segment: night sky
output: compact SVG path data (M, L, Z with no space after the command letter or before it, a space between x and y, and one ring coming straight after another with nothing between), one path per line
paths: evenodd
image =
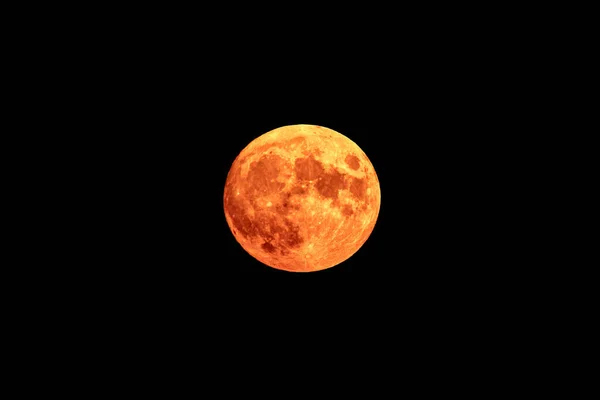
M149 48L147 58L137 53L125 73L98 83L98 100L102 105L88 122L99 126L99 142L110 149L101 167L114 173L113 193L105 204L122 218L113 227L104 255L108 260L105 275L117 294L168 306L169 312L193 314L195 306L204 313L285 315L293 310L305 310L323 316L383 311L389 314L488 304L506 281L517 281L518 272L506 250L514 245L507 228L516 199L507 195L502 174L511 168L511 159L501 149L519 145L517 130L507 116L513 101L504 97L510 90L506 80L495 79L495 70L473 69L474 53L450 51L451 47L440 37L422 35L420 42L406 40L401 47L364 47L365 51L336 45L277 51L271 46L250 46L242 41L233 47L200 48L191 53L185 42L173 44L161 59L161 46ZM255 138L275 128L298 123L328 127L354 140L370 158L381 184L381 209L374 231L360 250L344 263L324 271L292 274L265 266L245 252L232 235L223 214L223 189L230 166L241 150Z

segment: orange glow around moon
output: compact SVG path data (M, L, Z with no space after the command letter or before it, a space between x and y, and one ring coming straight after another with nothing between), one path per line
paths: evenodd
M381 196L378 178L371 162L358 145L345 136L328 128L311 125L292 125L278 128L259 136L243 149L233 163L227 177L224 193L224 209L227 222L236 240L254 258L271 267L282 270L297 272L308 272L326 269L345 261L358 251L372 233L379 213Z

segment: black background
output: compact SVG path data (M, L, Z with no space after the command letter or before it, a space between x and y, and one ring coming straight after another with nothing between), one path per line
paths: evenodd
M59 39L44 62L56 68L66 80L54 79L47 101L58 103L76 135L65 142L79 162L67 168L78 175L72 208L81 207L71 254L79 268L64 275L80 295L67 301L83 305L82 315L102 316L143 343L144 331L170 338L180 336L187 346L196 337L202 337L202 346L226 338L228 348L253 349L266 338L272 343L327 341L333 334L361 344L362 335L369 337L369 349L405 334L414 340L453 341L460 335L474 341L488 331L499 332L498 319L530 313L516 313L532 280L532 272L522 266L531 261L516 254L528 245L526 218L514 225L514 211L525 201L513 176L520 157L528 152L520 117L528 113L530 87L521 83L533 74L524 58L531 47L526 41L514 47L504 25L496 29L489 15L463 24L439 11L428 10L420 14L389 14L388 20L372 19L368 25L358 20L339 17L290 20L282 19L242 26L227 18L213 20L209 13L147 19L139 14L116 13L108 24L102 19L88 36L65 32L74 43L62 48ZM294 123L326 126L351 138L367 153L378 175L381 188L381 209L375 229L361 249L344 263L321 272L293 273L272 269L251 258L237 243L226 222L223 209L223 191L227 174L236 156L253 139L273 129Z
M515 81L508 61L502 57L495 35L473 35L458 28L447 35L447 24L428 30L413 24L366 39L360 35L341 35L339 29L310 39L300 34L280 43L268 33L221 35L196 25L172 24L162 29L135 29L95 42L86 42L94 51L79 58L81 85L76 91L93 95L94 102L77 106L88 128L96 132L94 150L103 150L99 173L110 173L107 209L118 215L113 235L119 239L117 250L125 252L115 269L127 284L144 291L214 299L214 304L233 308L264 299L269 306L284 309L292 304L310 304L317 310L324 304L337 304L350 314L357 303L391 307L409 300L446 302L450 299L475 298L499 285L501 271L496 268L503 258L499 223L512 200L505 197L501 175L510 168L510 158L502 159L502 148L518 145L513 118L520 100L511 92ZM225 222L222 199L226 175L235 157L251 140L277 127L293 124L314 124L334 129L355 141L370 158L379 176L382 194L381 211L374 232L360 251L341 265L319 273L296 274L273 270L254 260L238 245Z
M236 390L292 380L281 396L320 378L354 390L371 371L379 382L368 390L414 379L421 388L467 386L495 375L501 380L518 374L528 380L537 360L550 360L546 328L536 329L536 324L565 306L548 300L559 288L544 281L549 272L536 247L539 228L554 224L543 211L544 200L532 195L547 167L531 156L545 152L546 132L540 130L537 98L553 92L541 64L532 62L546 32L529 30L528 20L542 18L537 10L529 16L521 9L505 19L501 11L424 5L422 10L345 10L307 12L270 8L261 12L250 2L248 11L227 3L223 12L198 6L170 11L164 5L84 11L64 10L66 23L40 16L51 25L46 35L33 33L32 45L21 47L34 61L24 61L21 97L41 107L23 119L24 140L50 159L35 172L41 183L32 205L43 223L22 226L42 239L43 247L29 246L22 257L40 256L44 261L22 270L27 288L13 301L32 304L20 317L35 324L28 332L32 348L56 352L47 363L67 359L85 375L90 361L103 371L99 379L117 374L125 380L172 373L176 379ZM374 231L364 245L348 261L327 270L309 273L281 272L256 261L239 246L224 219L223 194L226 176L236 156L253 139L273 129L292 124L315 124L333 129L355 141L370 158L381 184L381 209ZM257 374L250 386L238 385L237 378ZM30 133L34 122L43 125L39 137ZM431 372L450 377L444 383L430 378Z
M549 136L538 128L541 120L554 121L537 101L555 90L543 62L535 62L537 52L553 48L563 36L551 37L531 21L559 25L558 18L543 16L544 10L504 9L453 5L394 6L389 10L347 4L328 13L323 7L310 10L304 5L260 6L224 4L224 11L194 4L184 9L163 5L83 7L32 6L8 40L28 37L29 42L11 62L19 66L26 78L7 77L21 88L13 104L33 104L19 128L25 143L45 156L32 181L23 183L36 189L29 212L41 221L23 221L23 230L40 238L40 244L28 244L20 254L25 288L8 300L15 311L24 303L29 311L20 313L22 334L37 358L19 357L23 362L63 374L57 364L67 362L82 375L98 377L94 389L117 379L153 389L170 371L177 381L199 382L198 390L217 384L219 391L269 387L291 379L286 394L320 379L340 384L335 389L369 385L369 396L378 388L403 390L405 381L417 382L420 391L499 380L488 388L506 387L506 381L528 380L541 362L554 367L548 332L558 332L560 323L543 324L562 308L560 286L544 282L553 273L535 248L539 230L554 223L542 197L530 196L546 173L547 164L536 161L535 155L557 156L543 147ZM223 199L224 182L234 159L249 142L272 129L291 124L314 124L334 129L356 142L371 159L381 184L381 210L374 231L360 250L344 263L322 272L293 273L271 269L250 257L235 240L224 218ZM239 384L237 378L255 374L250 385ZM369 383L369 372L376 374L375 385ZM92 363L101 373L84 368ZM167 386L170 393L181 384Z
M121 191L115 205L123 219L115 228L117 236L125 239L118 248L129 258L119 261L117 269L127 283L124 287L165 301L161 294L192 300L199 296L217 309L237 310L245 307L284 313L295 307L317 314L329 309L332 314L354 314L360 306L390 311L412 302L424 308L430 302L440 305L466 302L478 308L481 297L497 289L502 279L498 265L504 258L497 242L501 229L495 227L504 210L496 204L504 196L496 179L499 166L494 163L506 134L502 132L501 99L492 77L474 75L459 68L454 70L442 60L413 53L400 58L374 57L357 62L348 56L306 51L284 55L269 53L220 59L215 53L202 58L135 61L133 70L125 77L119 69L115 91L102 95L107 116L111 155L118 157L115 173ZM253 259L237 244L225 221L222 200L225 178L234 159L251 140L272 129L290 124L314 124L334 129L355 141L371 159L380 180L382 195L381 210L374 232L357 254L336 268L316 273L298 274L274 270Z

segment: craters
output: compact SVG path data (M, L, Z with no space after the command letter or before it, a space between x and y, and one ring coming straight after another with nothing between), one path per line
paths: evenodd
M358 170L360 166L359 158L352 154L348 154L345 159L346 164L352 169L354 170Z
M307 157L301 158L296 159L295 164L295 169L296 175L298 180L305 181L313 181L320 177L324 172L324 168L321 162L315 159L312 154Z
M345 185L344 180L344 175L340 173L334 169L322 175L317 182L315 186L317 190L322 196L327 198L336 199L338 196L338 191L344 189Z
M360 200L364 200L366 196L367 184L366 179L363 178L361 179L353 177L350 184L349 190L354 196Z

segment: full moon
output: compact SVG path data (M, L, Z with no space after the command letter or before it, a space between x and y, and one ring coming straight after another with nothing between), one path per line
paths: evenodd
M232 164L226 180L224 192L224 210L227 223L237 241L247 253L264 264L276 269L294 272L309 272L323 270L344 262L360 249L372 233L379 213L381 198L379 181L373 166L369 159L359 146L347 137L331 129L313 125L289 125L272 130L256 138L243 149Z

